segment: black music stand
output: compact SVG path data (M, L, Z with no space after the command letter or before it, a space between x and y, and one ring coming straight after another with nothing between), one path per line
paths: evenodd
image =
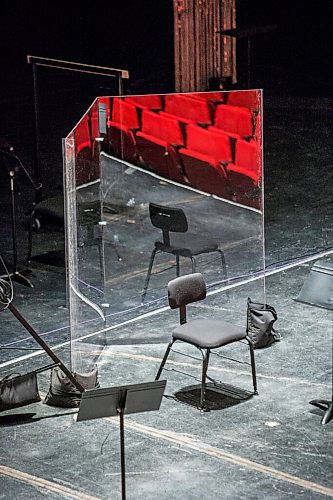
M122 500L126 500L125 469L124 421L124 415L134 413L157 410L159 409L166 384L166 380L155 381L131 385L89 390L85 391L82 395L78 414L76 420L77 422L81 421L114 416L119 415L120 419L120 440L121 462L121 480Z
M275 25L268 25L262 26L239 28L236 28L224 30L216 32L223 36L228 36L233 37L237 39L247 39L247 88L250 89L252 84L251 81L251 64L252 66L251 57L252 56L251 49L251 39L259 35L269 33L276 30L277 26Z
M296 300L296 301L333 311L333 263L332 259L322 259L315 262ZM323 425L328 423L333 417L333 331L332 333L332 393L331 400L314 399L309 403L325 411L324 415L321 421Z

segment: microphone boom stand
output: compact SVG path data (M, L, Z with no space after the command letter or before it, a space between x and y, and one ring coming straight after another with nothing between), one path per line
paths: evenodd
M9 176L10 180L11 213L12 234L13 256L13 272L1 277L4 279L10 278L11 280L28 287L33 288L33 283L25 276L31 273L31 270L27 269L19 271L18 268L18 254L17 241L16 218L15 188L16 172L22 169L25 173L35 189L38 190L40 186L36 185L28 172L25 168L21 161L14 153L2 150L0 150L0 155L3 155L3 160Z
M10 278L11 280L28 287L33 288L33 284L26 276L26 274L30 274L32 272L28 269L22 271L18 271L17 262L17 254L18 256L17 246L16 218L15 197L15 170L11 169L9 173L10 179L11 206L12 232L13 256L13 270L10 274Z

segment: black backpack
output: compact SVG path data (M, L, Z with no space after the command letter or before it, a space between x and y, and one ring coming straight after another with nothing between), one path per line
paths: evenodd
M247 334L253 344L254 348L261 348L266 347L281 339L281 336L275 331L273 326L277 318L277 313L274 307L267 304L258 303L252 302L250 298L248 298L247 305Z

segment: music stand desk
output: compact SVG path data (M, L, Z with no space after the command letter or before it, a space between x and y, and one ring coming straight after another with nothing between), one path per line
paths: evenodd
M166 384L166 380L158 380L158 381L122 386L88 390L82 394L79 410L76 420L77 422L94 419L114 416L119 415L120 419L120 438L121 460L121 471L122 499L125 500L126 496L125 489L125 458L124 435L124 415L148 411L159 410Z

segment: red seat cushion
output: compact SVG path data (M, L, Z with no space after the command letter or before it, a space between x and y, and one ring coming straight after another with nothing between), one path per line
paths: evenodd
M227 192L227 179L224 167L216 162L214 158L196 151L188 149L182 148L179 151L185 173L192 187L208 193L223 197L225 197Z
M136 144L135 137L132 130L128 129L125 125L115 122L110 121L108 129L108 145L110 150L112 154L124 160L131 162L135 162L136 156Z

